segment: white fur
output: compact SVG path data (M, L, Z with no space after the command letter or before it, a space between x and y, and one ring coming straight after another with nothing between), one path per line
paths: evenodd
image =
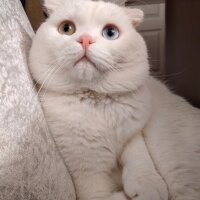
M79 199L84 200L100 199L107 200L127 200L128 198L140 200L168 200L168 193L173 200L199 200L200 193L200 112L181 98L173 94L160 82L149 76L149 68L146 47L142 38L134 28L143 20L142 10L122 8L110 3L85 1L81 0L65 1L46 0L45 5L52 11L50 17L38 30L30 52L30 66L33 77L42 88L41 99L47 120L53 136L62 155L73 177ZM92 63L86 61L76 62L84 55L84 51L80 43L76 41L81 35L86 33L93 37L96 42L90 45L87 54ZM107 24L115 24L120 30L120 37L116 40L110 41L102 37L102 29ZM72 36L63 35L58 32L58 25L65 20L72 20L76 26L76 31Z

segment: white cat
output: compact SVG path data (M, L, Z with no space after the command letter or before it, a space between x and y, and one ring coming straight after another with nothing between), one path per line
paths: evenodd
M165 200L169 199L178 200L200 200L200 111L190 105L182 98L172 93L160 82L150 76L146 46L142 38L134 28L143 20L143 11L136 9L123 8L111 3L86 1L87 0L45 0L45 5L51 15L40 27L34 39L30 54L30 66L33 77L42 88L41 99L49 126L56 143L73 177L77 193L77 198L81 200Z

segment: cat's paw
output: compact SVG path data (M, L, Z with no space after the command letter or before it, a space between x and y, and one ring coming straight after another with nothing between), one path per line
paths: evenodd
M135 178L134 181L130 182L125 182L124 185L124 190L127 196L132 200L168 200L168 191L166 185L163 180L159 177L144 177L140 178Z

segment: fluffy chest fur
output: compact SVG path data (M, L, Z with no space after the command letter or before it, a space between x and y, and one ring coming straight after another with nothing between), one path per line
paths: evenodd
M63 155L66 155L67 163L72 171L76 171L77 167L81 165L82 170L92 170L91 167L98 165L98 169L103 168L109 171L116 166L116 163L122 151L125 144L129 141L132 136L141 131L148 118L150 110L145 103L148 98L148 94L144 93L145 89L143 88L137 95L130 93L128 93L122 96L114 96L104 95L89 91L75 93L71 95L58 95L55 93L48 92L43 99L43 104L48 122L53 135ZM140 98L145 95L145 98Z

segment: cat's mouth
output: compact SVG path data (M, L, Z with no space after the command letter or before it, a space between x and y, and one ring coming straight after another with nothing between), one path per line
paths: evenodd
M75 62L74 66L76 69L76 66L79 66L79 68L83 68L83 66L86 70L89 66L95 69L100 72L101 72L101 68L100 70L95 63L85 54L86 55L84 55L79 59ZM79 65L80 62L81 65ZM84 67L85 65L86 67L87 68Z
M75 65L79 63L80 62L88 62L93 65L95 66L93 62L85 55L83 56L79 59L77 60L79 61L76 61Z

